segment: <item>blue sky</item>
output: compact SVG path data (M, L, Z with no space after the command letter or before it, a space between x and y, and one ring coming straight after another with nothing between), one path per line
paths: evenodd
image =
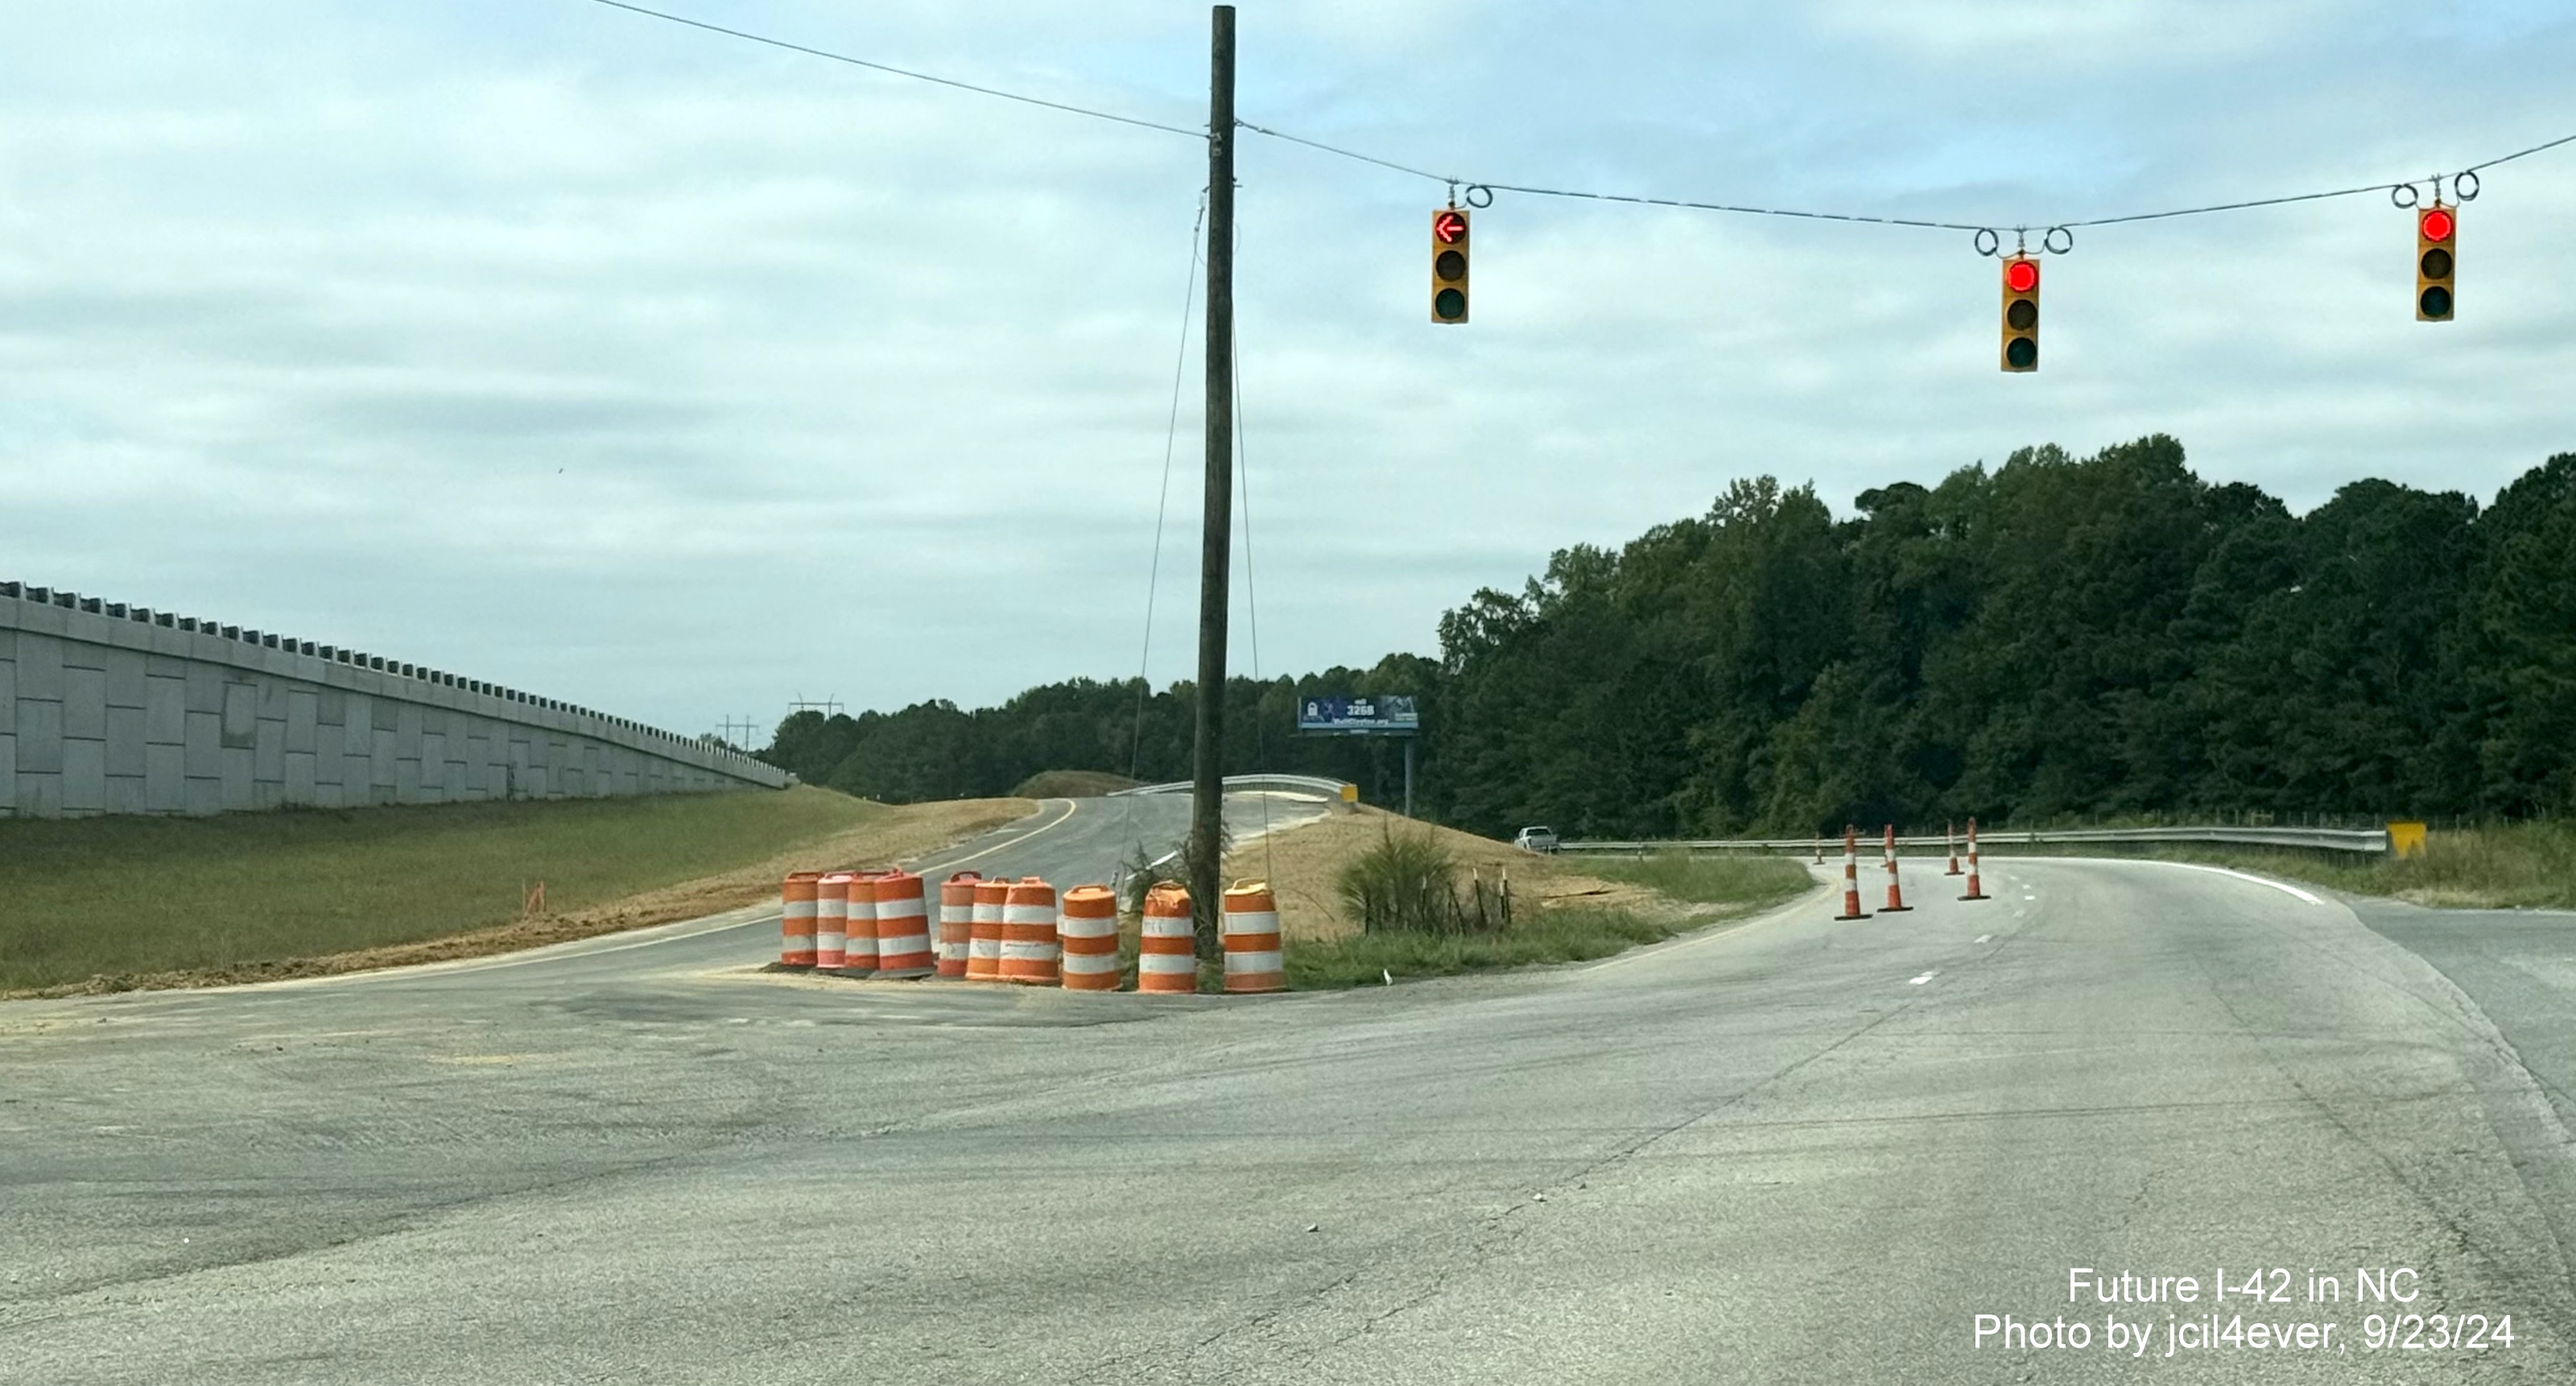
M0 574L356 646L695 731L804 698L993 701L1036 681L1136 672L1202 154L1194 140L1035 110L684 30L583 1L10 4L0 82ZM2088 232L2048 270L2039 374L1995 371L1996 270L1959 233L1752 219L1505 195L1479 217L1473 325L1427 323L1423 230L1439 187L1257 137L1241 148L1240 339L1262 670L1295 671L1432 647L1437 615L1482 584L1513 587L1568 542L1612 543L1703 507L1735 475L1814 481L1830 502L2053 440L2079 452L2156 430L2179 435L2205 477L2254 482L2304 509L2362 475L2480 496L2576 440L2575 145L2493 170L2462 221L2459 321L2411 321L2411 223L2380 195ZM1332 4L1243 5L1242 115L1467 178L2011 226L2421 176L2576 131L2576 12L2557 4L2198 3ZM708 21L1181 126L1204 120L1204 4L827 4L774 0L666 0ZM1190 672L1198 499L1194 361L1170 496L1151 676Z

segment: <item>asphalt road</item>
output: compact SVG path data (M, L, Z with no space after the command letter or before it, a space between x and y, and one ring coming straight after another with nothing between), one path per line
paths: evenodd
M0 1380L38 1382L2130 1382L2561 1382L2576 1379L2570 1136L2543 1083L2566 1070L2566 917L2534 921L2511 957L2554 957L2555 981L2509 1002L2491 979L2455 982L2397 925L2245 876L2169 863L1993 862L1980 905L1914 862L1915 912L1837 924L1822 893L1763 920L1584 967L1273 999L1107 996L762 976L760 921L526 961L229 991L16 1004L0 1009ZM2370 1352L2361 1337L2367 1312L2512 1316L2511 1347ZM2184 1347L2166 1357L2171 1320L2230 1322L2334 1325L2330 1348ZM2193 1304L2068 1302L2072 1268L2198 1278ZM1977 1315L2088 1324L2084 1348L1978 1342ZM2277 1266L2287 1302L2209 1298L2218 1267L2231 1281ZM2402 1269L2411 1304L2353 1302L2358 1267ZM2106 1313L2151 1329L2145 1356L2106 1350ZM2310 1275L2335 1277L2342 1302L2308 1303Z

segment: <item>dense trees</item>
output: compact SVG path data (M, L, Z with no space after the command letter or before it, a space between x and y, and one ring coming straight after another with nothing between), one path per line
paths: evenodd
M1440 621L1440 660L1394 655L1373 667L1228 688L1231 766L1336 773L1382 802L1400 791L1392 746L1292 736L1299 693L1414 693L1424 700L1422 803L1432 816L1491 833L1538 821L1587 836L1801 832L1855 821L2037 818L2088 812L2558 813L2576 809L2576 453L2553 458L2506 489L2483 514L2469 497L2361 480L2303 517L2251 486L2204 484L2173 439L2156 435L2079 460L2048 446L1954 473L1932 488L1905 482L1862 493L1855 517L1838 522L1814 492L1764 478L1733 483L1704 515L1655 528L1615 552L1581 545L1561 552L1518 595L1482 590ZM857 718L791 717L766 755L810 779L890 800L997 792L1040 768L1094 768L1184 778L1195 689L1185 684L1141 698L1138 684L1073 681L971 713L940 703Z

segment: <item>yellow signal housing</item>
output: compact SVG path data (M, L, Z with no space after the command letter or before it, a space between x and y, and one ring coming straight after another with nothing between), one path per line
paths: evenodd
M2033 372L2038 366L2038 322L2040 267L2038 259L2024 254L2017 254L2003 259L2001 370L2012 373Z
M1431 320L1437 324L1462 324L1468 321L1470 223L1468 210L1449 206L1435 212L1432 219L1432 248Z
M2453 281L2456 269L2457 208L2436 204L2419 212L2416 290L2416 317L2418 321L2452 321L2455 307Z

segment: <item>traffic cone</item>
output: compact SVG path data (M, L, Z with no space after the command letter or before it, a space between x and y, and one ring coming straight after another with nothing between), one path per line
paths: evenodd
M1847 824L1845 839L1844 879L1845 887L1844 913L1835 917L1840 922L1870 917L1861 909L1857 881L1857 861L1856 830Z
M1971 817L1967 824L1968 863L1967 872L1967 893L1958 898L1964 901L1986 900L1991 898L1982 892L1978 867L1978 854L1975 819Z
M1953 823L1945 821L1945 841L1948 847L1948 868L1945 874L1949 876L1957 876L1961 874L1955 827Z
M1815 839L1814 855L1813 864L1821 866L1824 860L1822 854L1822 838L1820 833Z
M1902 903L1898 872L1894 827L1890 824L1885 827L1885 866L1887 877L1886 903L1880 912L1907 912L1912 908Z

